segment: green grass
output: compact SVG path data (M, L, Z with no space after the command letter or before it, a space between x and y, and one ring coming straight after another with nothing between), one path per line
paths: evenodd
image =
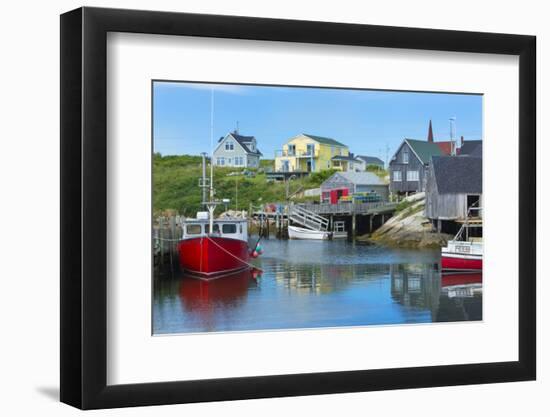
M397 204L395 211L397 213L399 213L415 204L415 202L413 201L403 200Z
M156 153L153 158L153 208L155 214L175 212L192 217L201 207L201 190L198 186L198 182L201 175L201 157L188 155L176 156L162 156ZM285 201L286 189L284 182L267 182L265 173L257 173L255 177L248 177L241 175L227 176L234 172L241 173L244 169L215 167L214 172L214 187L216 191L216 199L228 198L231 200L228 206L229 209L248 210L250 203L257 205L267 203ZM322 182L332 175L335 171L327 170L302 179L297 179L290 182L290 190L291 194L301 187L306 189L319 187ZM297 202L319 200L315 198L292 199ZM223 211L226 207L218 206L217 212ZM255 172L257 170L247 169ZM208 167L206 172L210 172Z
M367 172L371 172L375 174L380 178L384 180L388 175L388 171L376 165L369 165L365 168Z

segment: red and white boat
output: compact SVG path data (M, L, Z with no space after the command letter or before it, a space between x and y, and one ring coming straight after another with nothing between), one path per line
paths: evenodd
M247 219L233 218L212 219L212 233L210 233L210 212L199 212L196 219L186 219L182 225L183 231L182 237L178 244L180 267L190 274L205 278L217 278L251 268L250 260L251 252L248 246Z
M206 153L202 153L202 177L199 181L199 186L202 190L202 204L208 211L197 212L197 218L185 220L182 225L182 236L178 243L178 255L181 268L191 275L204 279L211 279L234 274L239 271L255 268L249 263L250 257L257 257L262 251L258 241L252 251L248 248L248 240L247 221L243 216L238 218L224 217L215 219L214 213L217 205L230 200L221 201L214 200L213 176L213 116L214 94L212 89L211 94L211 122L210 131L211 149L210 178L206 179Z
M441 267L443 271L481 271L483 266L483 244L482 237L471 237L471 234L480 234L478 233L472 233L472 229L477 229L481 230L482 226L481 220L471 222L467 222L462 225L459 231L453 240L448 241L447 246L441 249Z

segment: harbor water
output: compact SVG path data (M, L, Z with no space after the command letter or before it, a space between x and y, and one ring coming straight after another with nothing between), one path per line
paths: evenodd
M203 281L173 270L155 270L153 302L153 334L164 334L316 328L350 326L387 325L463 321L477 321L482 319L482 274L442 274L439 267L440 257L439 250L408 250L366 245L343 240L327 241L309 241L268 239L261 242L265 254L252 261L263 273L257 274L247 271L210 281ZM256 239L251 238L251 247L255 243Z

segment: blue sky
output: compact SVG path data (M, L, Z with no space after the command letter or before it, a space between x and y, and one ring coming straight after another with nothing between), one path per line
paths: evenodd
M240 135L254 135L265 158L273 159L275 150L280 150L285 141L301 133L306 133L333 138L349 146L351 153L376 156L386 160L386 146L390 157L404 138L426 139L429 120L432 119L435 141L449 140L449 118L456 117L455 128L457 138L463 135L466 140L481 139L482 129L482 95L395 92L368 90L354 90L290 87L278 87L168 82L154 82L154 151L166 155L188 154L197 155L210 150L211 90L214 89L214 141L236 128L238 122Z

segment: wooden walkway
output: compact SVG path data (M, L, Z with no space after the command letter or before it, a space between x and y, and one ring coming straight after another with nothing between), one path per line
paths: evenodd
M362 215L375 214L392 213L395 209L398 203L378 202L374 202L372 203L345 203L331 204L327 203L315 204L300 204L300 207L317 214L322 215L343 215L364 214Z
M286 235L285 231L290 221L317 230L332 230L334 222L346 220L349 236L354 239L359 229L367 230L369 234L392 216L398 203L380 202L370 203L343 203L333 204L328 203L312 204L277 205L277 211L251 210L251 218L262 225L261 229L269 233L269 222L273 224L278 235ZM298 216L302 212L308 215ZM320 219L324 219L321 226Z

